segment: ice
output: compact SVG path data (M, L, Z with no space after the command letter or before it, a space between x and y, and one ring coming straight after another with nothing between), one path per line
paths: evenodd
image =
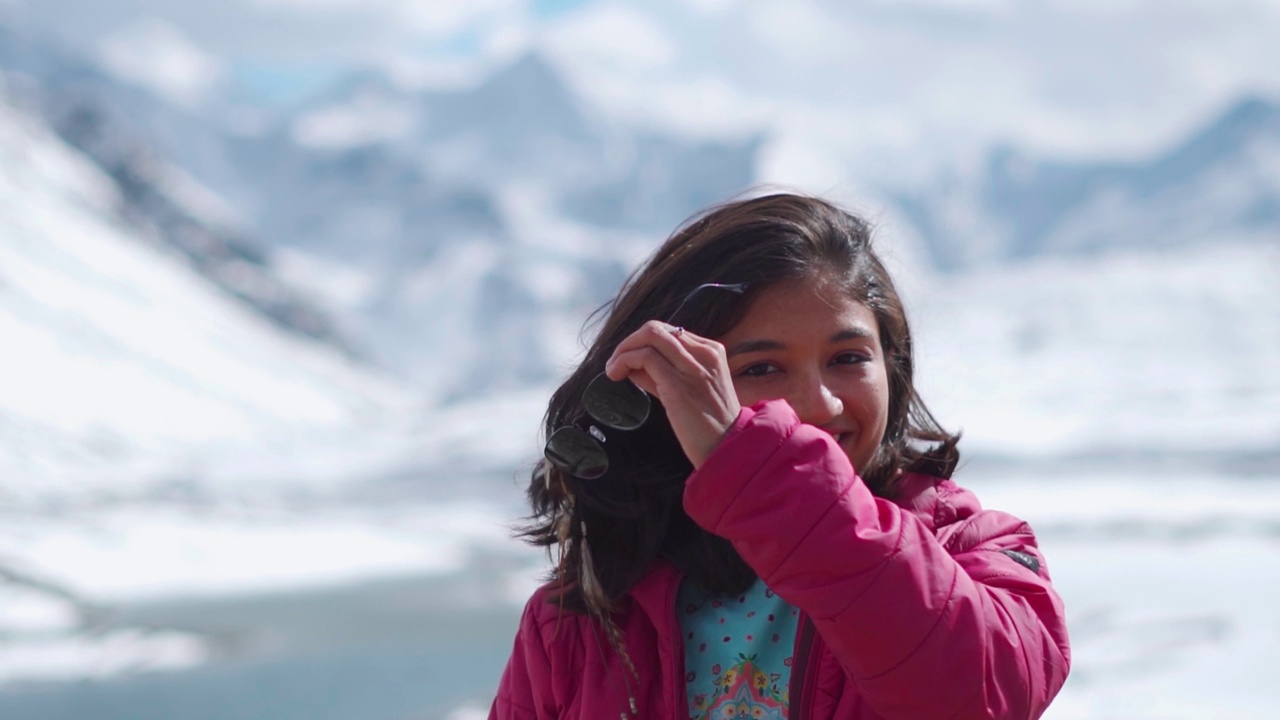
M1052 573L1068 607L1074 665L1067 685L1048 718L1148 717L1173 718L1268 718L1274 716L1273 670L1280 662L1280 614L1276 609L1274 588L1280 586L1280 541L1275 537L1250 533L1206 538L1193 533L1179 540L1167 541L1100 534L1095 541L1053 542L1052 535L1044 539Z
M446 716L444 720L483 720L488 717L490 707L477 704L475 705L468 705L455 709Z
M0 585L0 636L11 636L22 633L41 633L74 629L79 621L79 610L72 600L37 589L10 582L6 579L5 583Z
M208 661L210 653L204 640L193 634L169 632L150 632L130 629L111 632L103 635L82 635L45 638L22 639L0 643L0 685L40 682L103 679L132 673L190 668Z
M376 578L443 573L462 569L476 548L507 547L509 517L490 507L463 504L414 506L361 511L331 507L267 508L257 502L241 507L187 507L135 502L116 508L89 508L61 513L57 517L5 518L6 531L0 536L0 556L25 573L97 602L208 596L332 586Z

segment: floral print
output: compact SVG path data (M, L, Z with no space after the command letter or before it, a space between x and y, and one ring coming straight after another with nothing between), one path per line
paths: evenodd
M740 663L726 670L715 682L716 690L714 697L708 698L705 693L696 695L691 709L700 714L695 717L711 720L786 720L787 716L789 689L778 682L780 674L767 675L754 664L755 656L740 656Z
M798 612L758 581L744 596L712 597L682 583L677 602L685 648L685 676L690 720L785 720L788 716L789 685Z

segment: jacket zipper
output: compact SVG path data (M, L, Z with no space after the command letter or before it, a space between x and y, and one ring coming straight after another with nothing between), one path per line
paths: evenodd
M816 629L805 613L801 612L798 632L793 657L793 664L789 690L790 706L788 710L788 720L808 720L811 713L812 696L816 689L816 677L808 677L811 673L816 675L817 664L811 656L814 652ZM815 669L810 672L810 664Z

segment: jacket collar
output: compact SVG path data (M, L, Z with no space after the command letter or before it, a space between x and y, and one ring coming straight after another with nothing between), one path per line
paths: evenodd
M906 473L899 484L897 493L893 501L922 522L933 532L964 519L982 510L976 495L956 485L953 481L919 473Z
M655 560L645 577L631 590L631 597L641 611L652 618L665 618L671 611L673 601L682 577L678 569L666 560Z

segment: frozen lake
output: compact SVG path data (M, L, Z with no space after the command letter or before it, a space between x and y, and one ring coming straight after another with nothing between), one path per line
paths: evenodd
M510 647L517 618L509 607L469 607L440 601L446 596L439 576L367 583L360 587L197 602L147 604L124 609L119 620L207 633L237 657L188 670L146 674L112 680L46 685L0 693L0 717L42 720L93 718L119 720L336 720L362 718L421 720L452 717L460 707L479 707L487 702Z

